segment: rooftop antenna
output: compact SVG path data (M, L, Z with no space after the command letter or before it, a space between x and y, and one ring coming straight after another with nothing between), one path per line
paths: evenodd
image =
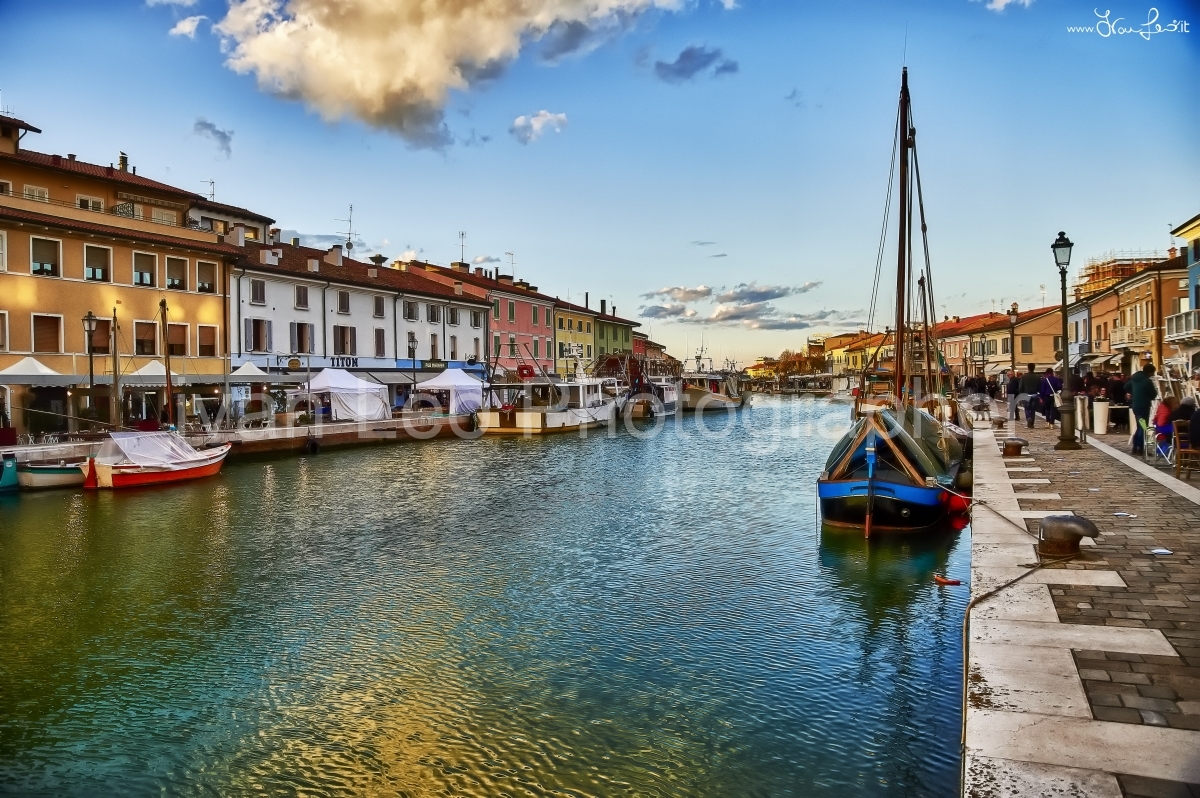
M460 242L460 262L465 262L465 239L466 235L465 231L459 231L458 235Z
M515 254L507 250L504 254L510 256L510 272L515 281Z
M335 221L346 222L348 229L344 234L347 236L345 246L348 252L349 251L353 250L354 246L353 242L354 232L352 221L353 215L353 205L349 204L349 217L346 219L336 219Z
M1041 295L1042 307L1045 307L1046 295L1046 286L1042 283L1039 288Z
M208 186L208 195L207 197L209 201L215 201L215 180L211 179L205 181L201 181L204 185Z

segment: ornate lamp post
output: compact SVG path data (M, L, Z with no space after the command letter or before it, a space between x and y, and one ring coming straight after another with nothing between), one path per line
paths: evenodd
M1075 417L1074 398L1070 387L1069 376L1067 336L1068 329L1067 292L1067 275L1073 244L1061 231L1051 248L1060 273L1061 289L1061 372L1062 386L1061 393L1062 405L1060 409L1061 428L1059 441L1054 448L1058 450L1074 450L1080 448L1075 436Z
M94 390L94 369L93 346L93 336L97 327L98 319L90 309L82 320L87 339L87 350L89 366L89 388L88 407L93 409L95 400L92 394Z
M1016 373L1015 344L1015 328L1019 319L1019 310L1018 305L1015 301L1008 312L1008 317L1010 324L1010 377Z

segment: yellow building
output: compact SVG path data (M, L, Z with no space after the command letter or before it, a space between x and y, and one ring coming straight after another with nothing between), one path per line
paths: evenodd
M164 398L158 394L165 382L164 356L169 355L176 382L192 393L222 383L227 352L226 272L241 251L210 232L188 225L188 212L197 195L137 175L122 153L117 166L92 164L67 156L41 154L21 147L24 136L41 131L20 120L0 116L0 418L23 433L76 429L79 417L110 419L110 386L115 352L121 379L125 421L159 413ZM88 402L89 360L84 318L90 314L96 319L92 337L92 367L98 395Z
M577 361L586 367L596 356L594 325L597 317L596 312L584 307L560 300L555 301L555 373L564 376L574 375Z

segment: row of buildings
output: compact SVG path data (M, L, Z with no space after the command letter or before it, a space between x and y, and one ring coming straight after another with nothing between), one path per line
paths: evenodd
M401 402L407 387L449 367L502 375L530 366L536 373L567 375L580 364L620 353L665 358L664 350L602 299L598 308L562 301L513 276L457 262L446 266L417 261L355 260L340 245L321 250L281 239L274 219L139 175L124 154L108 165L88 163L72 155L43 154L22 146L27 136L41 131L22 120L0 116L0 426L35 431L65 428L70 417L108 419L121 405L125 419L153 416L163 405L167 359L175 386L192 400L220 401L229 393L230 374L249 363L271 375L304 374L335 366L389 386L392 397ZM110 391L117 371L120 397Z
M1200 214L1171 231L1186 242L1185 247L1169 249L1166 255L1117 253L1088 262L1073 288L1074 299L1068 306L1067 348L1070 367L1080 372L1118 372L1128 375L1150 362L1161 372L1185 377L1200 368ZM1034 309L1011 308L967 317L946 317L933 328L943 366L958 376L993 376L1015 364L1022 371L1031 362L1039 370L1059 367L1062 355L1062 307L1057 304ZM836 376L856 373L874 358L886 370L895 356L890 337L882 333L860 332L809 339L809 353L823 351L827 370Z

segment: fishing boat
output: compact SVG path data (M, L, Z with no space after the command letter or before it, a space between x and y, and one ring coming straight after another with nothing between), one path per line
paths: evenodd
M16 455L10 452L5 452L0 455L0 492L14 491L19 488L19 483L17 473L17 468Z
M84 481L83 467L86 461L72 461L60 460L56 462L40 462L20 463L17 468L17 476L21 489L38 489L80 486Z
M509 383L494 382L488 385L486 406L477 412L477 427L482 434L525 435L563 433L584 430L610 423L617 415L622 392L615 379L581 377L561 383L544 377Z
M965 432L951 422L958 420L950 383L937 353L936 320L929 317L933 302L927 230L916 150L916 133L911 123L911 103L906 67L902 76L894 154L899 176L895 325L878 337L862 368L857 389L853 391L852 427L833 449L816 484L824 522L828 527L860 529L868 539L875 532L910 532L938 527L944 520L967 511L970 501L957 491L959 470L963 468ZM912 212L919 211L925 268L913 263ZM880 246L871 308L878 293L884 249ZM915 308L922 318L909 318Z
M710 358L707 368L703 367L703 349L695 355L695 369L682 373L681 384L681 406L684 411L697 412L740 409L749 401L750 389L742 384L740 375L731 363L726 363L727 368L720 370L715 369Z
M84 489L116 489L147 486L192 480L215 475L219 472L232 444L227 444L204 450L197 450L180 436L172 432L114 432L106 439L97 455L88 459L80 468L85 475Z

